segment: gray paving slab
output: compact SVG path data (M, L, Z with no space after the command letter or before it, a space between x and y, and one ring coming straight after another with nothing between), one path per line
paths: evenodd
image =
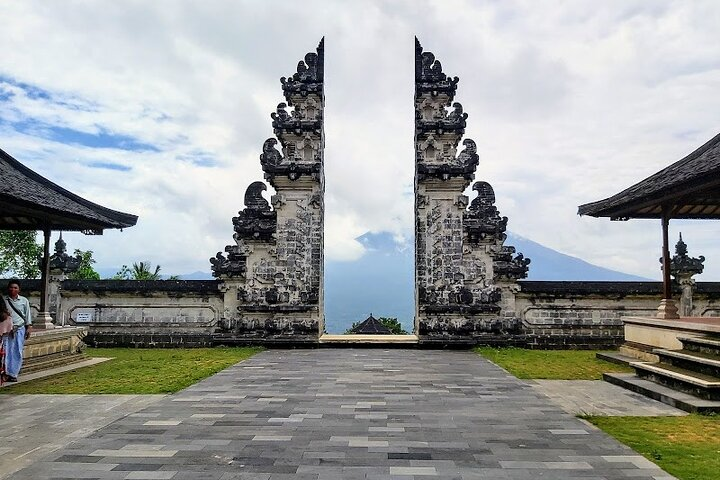
M263 352L185 390L113 422L89 436L76 441L12 475L12 479L53 479L76 478L111 479L376 479L558 479L672 479L658 467L595 428L563 411L539 391L471 352L450 351L321 349L288 351L276 350Z
M11 474L29 465L50 453L67 446L76 440L95 432L99 429L124 416L138 411L162 399L166 395L0 395L0 408L3 412L0 416L0 479L6 478Z
M679 416L688 415L686 412L650 398L601 380L594 381L582 380L527 380L529 384L539 392L546 395L565 411L574 415L632 416Z

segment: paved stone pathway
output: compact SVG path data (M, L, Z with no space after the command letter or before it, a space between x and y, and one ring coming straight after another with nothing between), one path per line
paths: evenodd
M512 479L621 479L668 480L673 478L639 455L584 422L562 411L542 394L471 352L405 350L322 349L318 350L267 351L117 421L14 474L11 479L250 479L276 480L283 479L405 479L422 478L507 480Z
M44 369L37 372L27 374L23 373L18 378L18 382L14 383L6 382L0 385L0 388L9 388L15 385L58 374L91 366L111 360L111 358L93 357L85 360L70 364L48 369Z
M546 395L563 410L574 415L638 416L682 416L689 414L684 411L601 380L594 381L582 380L525 380L536 390Z
M0 479L7 477L12 473L35 462L48 454L66 446L78 439L89 435L112 422L126 415L140 410L165 397L164 395L0 395L0 466Z

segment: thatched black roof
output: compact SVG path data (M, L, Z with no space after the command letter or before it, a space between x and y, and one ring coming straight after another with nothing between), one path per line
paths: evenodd
M352 329L352 333L357 334L391 334L392 332L378 320L371 315L367 319Z
M705 144L684 158L636 184L609 198L599 201L578 206L578 214L616 219L639 218L662 218L663 209L667 210L669 218L702 219L720 219L720 133Z
M13 230L48 230L82 231L99 233L108 228L127 228L136 224L137 216L109 209L89 201L59 186L25 166L0 148L0 177L2 184L0 191L0 229Z

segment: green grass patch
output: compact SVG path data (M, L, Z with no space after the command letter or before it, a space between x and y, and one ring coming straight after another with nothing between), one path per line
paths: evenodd
M589 416L584 418L615 438L633 449L681 480L717 480L720 470L720 417L713 416L690 415L681 417L607 417Z
M534 350L515 348L504 348L478 347L476 352L502 367L517 377L523 379L553 379L576 380L601 380L603 372L634 372L631 368L598 359L595 356L598 351L586 350Z
M216 348L179 349L133 349L121 348L103 349L89 348L85 351L89 357L113 357L113 359L100 364L7 387L0 390L4 394L160 394L176 392L255 354L262 350L261 348Z

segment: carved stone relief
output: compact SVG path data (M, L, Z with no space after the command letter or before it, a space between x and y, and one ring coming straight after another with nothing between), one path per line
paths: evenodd
M228 319L224 323L229 333L246 338L262 338L271 340L277 337L294 336L293 341L314 341L319 334L322 324L322 306L320 302L323 274L324 179L323 174L323 110L324 106L323 83L324 48L322 40L316 51L309 53L298 63L295 75L280 78L285 101L279 103L271 115L274 137L268 138L263 144L259 162L266 179L277 192L272 197L272 207L262 194L268 187L262 182L252 182L245 194L245 207L233 220L235 245L226 246L227 257L220 252L210 260L214 276L225 279L225 299Z
M503 245L508 217L501 217L495 205L494 191L487 182L476 182L472 188L479 193L468 206L468 198L462 193L474 178L479 159L475 142L470 139L462 140L462 151L457 150L465 131L468 116L460 103L453 101L459 79L444 74L441 64L432 53L424 51L416 39L415 126L416 166L416 284L418 304L416 308L416 326L422 339L441 335L445 340L516 329L518 322L501 310L509 303L502 297L515 294L509 284L527 274L529 261L511 247Z

